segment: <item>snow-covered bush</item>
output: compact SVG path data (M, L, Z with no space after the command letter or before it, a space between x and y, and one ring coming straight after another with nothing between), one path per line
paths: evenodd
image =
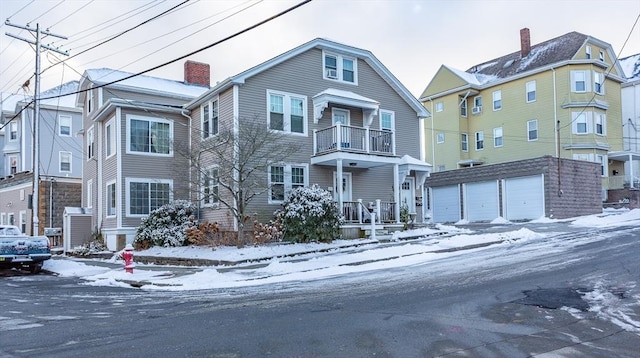
M311 187L302 187L292 190L284 203L283 210L278 213L284 229L284 240L295 242L307 242L314 241L329 242L338 237L340 232L339 227L343 220L338 208L331 195L332 194L315 184Z
M195 205L188 201L180 200L175 201L162 206L152 211L149 216L142 219L142 223L137 229L134 244L138 249L142 249L154 246L162 246L166 247L175 246L184 246L188 245L187 234L186 236L187 229L197 226L195 215L197 209Z

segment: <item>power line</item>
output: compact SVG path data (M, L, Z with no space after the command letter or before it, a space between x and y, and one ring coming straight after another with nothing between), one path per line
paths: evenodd
M45 11L41 14L32 20L27 23L32 23L34 22L46 14L51 13L49 12L59 6L67 0L61 0L61 1L52 7Z

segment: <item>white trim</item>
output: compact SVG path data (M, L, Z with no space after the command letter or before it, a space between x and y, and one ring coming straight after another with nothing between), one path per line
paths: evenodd
M503 108L502 99L502 90L497 90L492 92L492 105L493 111L498 111L502 109ZM496 105L498 102L498 106Z
M73 134L73 128L72 123L73 117L69 115L64 115L60 114L58 117L58 135L64 137L71 137ZM69 129L69 133L68 134L64 134L62 133L63 121L66 127L70 128Z
M346 179L346 188L348 189L342 197L342 201L352 201L353 195L353 184L352 173L348 172L342 171L342 177ZM337 183L337 175L338 175L337 171L333 171L333 196L334 200L338 200L337 192L338 188Z
M233 89L233 130L234 142L233 159L234 163L238 163L239 159L239 115L239 86L234 84ZM233 177L234 181L233 186L235 193L239 190L238 184L240 172L234 169L233 172ZM233 220L234 231L239 231L239 223L237 220ZM238 207L238 205L235 194L233 197L233 206L236 211Z
M58 169L60 173L70 173L73 171L72 160L73 153L72 152L64 151L59 151L59 162ZM63 156L65 156L68 155L68 158L69 170L63 170L62 166L63 162Z
M526 135L528 140L528 142L535 141L537 141L539 138L539 134L538 121L537 119L527 120L527 131ZM531 131L530 127L530 123L535 123L535 129L536 137L533 139L532 140L529 136L529 132Z
M395 112L390 110L379 109L379 128L382 130L386 130L395 131ZM384 115L386 114L390 115L391 128L383 128L382 119L383 115Z
M469 138L468 133L462 132L461 135L461 148L460 148L462 152L469 152ZM463 148L462 144L466 144L466 149ZM463 139L464 136L464 141Z
M169 179L158 179L142 178L127 177L125 180L125 204L126 208L125 212L127 217L145 217L149 215L149 213L146 214L131 214L131 210L130 185L132 183L139 183L154 184L152 183L161 184L169 184L169 202L173 201L173 180ZM149 205L149 212L153 210ZM147 199L150 200L150 198Z
M300 136L308 136L308 103L307 96L275 90L267 89L266 91L267 113L267 128L271 128L271 95L282 97L283 105L283 130L271 129L276 131L285 133L289 135ZM291 132L291 125L292 107L291 102L293 99L302 100L302 114L303 116L302 121L303 129L302 133L298 132Z
M201 173L200 181L201 181L200 189L200 193L201 197L199 199L201 203L201 207L205 207L210 208L215 207L219 207L220 203L219 201L219 197L214 199L209 203L205 203L206 196L204 192L206 188L204 184L204 175L210 175L210 171L214 169L218 171L217 175L218 181L215 185L209 185L210 188L215 187L217 188L218 196L220 191L219 180L219 165L212 165L204 168L205 172Z
M484 140L484 135L483 131L476 131L474 137L474 145L475 151L480 151L484 150L485 145ZM482 143L482 148L478 149L478 144L481 139ZM482 138L479 139L478 135L480 135Z
M219 96L216 96L201 104L200 109L200 132L201 130L200 138L204 140L215 137L219 134L220 118L220 105ZM217 113L215 117L217 121L217 126L215 133L213 133L212 126L212 120L214 119L213 112L213 104L216 103L216 111ZM208 115L209 127L208 131L205 131L204 126L205 117L204 116L204 107L208 105Z
M122 197L122 193L124 189L122 183L123 174L122 169L122 155L120 154L122 147L122 110L120 107L116 107L115 116L115 120L116 124L115 128L116 138L116 146L117 150L116 163L117 168L116 173L116 191L118 194L116 198L116 215L117 227L122 228L123 214Z
M350 110L342 108L334 107L332 107L332 125L334 125L336 124L335 119L335 115L338 113L342 113L346 115L346 123L342 123L342 125L350 126Z
M358 58L354 56L345 55L334 52L323 50L322 53L322 71L323 79L331 81L335 81L346 84L354 85L358 85ZM349 59L353 64L353 82L345 81L343 77L344 75L344 61ZM336 57L336 67L335 78L329 77L328 71L326 69L326 56Z
M85 207L90 208L94 207L93 206L93 179L88 179L87 181L86 200Z
M531 103L536 102L537 98L537 87L536 80L533 80L525 83L525 102L527 103ZM529 98L529 93L533 93L533 97L534 97L531 101Z
M499 148L504 146L504 132L503 127L497 127L493 128L493 136L494 148ZM496 142L496 141L499 137L501 139L501 143L498 145ZM499 135L498 137L496 131L499 131Z
M115 117L110 118L105 125L105 154L107 159L115 155L117 151L116 141L117 142L115 123ZM111 147L111 153L109 153L109 147ZM112 135L110 140L109 135ZM109 129L111 126L111 132Z
M268 166L267 171L267 183L269 188L267 192L267 199L268 204L280 204L284 202L288 196L288 192L293 189L292 176L292 168L304 168L304 182L303 186L308 188L309 184L309 163L273 163ZM283 167L284 183L283 181L284 189L284 200L272 200L271 183L271 167L273 166Z
M111 180L106 182L105 189L106 206L105 208L106 218L112 218L117 216L118 214L118 194L117 181L115 180ZM115 202L114 213L109 215L111 201L109 197L109 188L112 184L114 188Z
M173 121L163 118L143 116L136 115L130 114L126 114L126 153L134 155L154 156L161 157L173 157L173 147L172 142L174 138L174 126ZM151 153L151 143L149 143L149 152L135 151L130 150L131 140L131 120L145 121L149 123L160 123L169 125L169 130L168 147L169 153Z

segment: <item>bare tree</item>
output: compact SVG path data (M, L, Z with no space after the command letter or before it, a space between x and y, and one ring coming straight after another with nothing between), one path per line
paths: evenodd
M174 143L174 151L188 159L189 168L192 174L189 180L191 185L191 191L199 201L213 200L228 209L238 226L238 232L243 234L244 224L248 220L247 209L250 202L257 196L268 192L270 188L268 184L268 169L270 165L287 161L293 153L299 152L304 142L303 138L293 140L281 132L268 129L264 120L255 119L251 120L240 120L237 131L231 129L220 132L212 138L200 141L195 141L189 149ZM218 192L209 192L209 186L207 182L217 184Z

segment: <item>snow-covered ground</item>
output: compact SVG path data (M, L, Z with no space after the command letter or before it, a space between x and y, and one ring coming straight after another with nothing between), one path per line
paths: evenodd
M237 262L235 266L208 266L178 269L174 267L137 264L133 273L125 273L123 261L115 254L111 260L90 260L65 257L45 261L44 269L62 276L74 276L82 278L87 285L132 287L131 282L146 290L182 291L251 286L298 281L307 281L356 273L416 265L421 265L438 260L452 259L445 270L452 271L468 269L467 263L490 258L506 264L520 258L489 251L499 245L509 245L510 250L525 252L529 257L562 250L562 245L576 245L575 240L565 243L547 239L562 232L535 232L518 224L513 224L513 230L509 230L511 223L501 219L492 223L500 226L502 230L485 230L478 232L454 226L438 226L434 229L423 229L398 232L386 241L358 240L338 240L328 244L286 244L244 248L220 247L215 249L202 247L156 248L135 252L136 255L148 256L193 258ZM629 331L640 333L640 322L630 309L640 307L640 296L634 297L624 305L620 305L620 300L603 287L598 288L597 283L595 289L583 298L589 302L592 311ZM640 209L630 210L608 210L600 214L562 220L569 228L581 229L623 226L640 226ZM543 218L529 223L550 224L561 221ZM602 240L606 237L595 235L581 240ZM571 312L579 318L582 312ZM412 240L401 240L408 237ZM455 250L462 247L466 250Z
M121 267L94 265L91 261L73 258L53 259L45 262L44 269L62 276L76 276L82 278L92 285L110 285L132 287L127 282L134 281L145 282L144 289L169 290L189 290L247 286L299 280L305 281L358 272L413 265L449 255L461 255L454 248L500 242L507 244L515 242L521 243L533 239L542 239L550 234L534 232L524 227L498 233L479 233L453 226L438 225L435 229L418 229L395 233L387 243L379 243L368 239L358 240L337 240L331 243L285 244L241 248L229 247L175 247L165 248L157 247L143 251L136 251L134 255L165 257L193 258L245 263L235 265L232 271L228 267L204 266L189 274L175 274L170 267L163 271L161 267L138 264L133 273L125 273L123 262L117 254L105 262L114 264L121 263ZM640 225L640 209L606 211L602 214L562 220L576 227L609 227L623 225ZM558 220L540 219L531 223L552 223ZM404 241L399 239L409 237L424 237L421 239ZM501 219L495 224L510 225L505 220ZM482 246L472 250L483 250Z

